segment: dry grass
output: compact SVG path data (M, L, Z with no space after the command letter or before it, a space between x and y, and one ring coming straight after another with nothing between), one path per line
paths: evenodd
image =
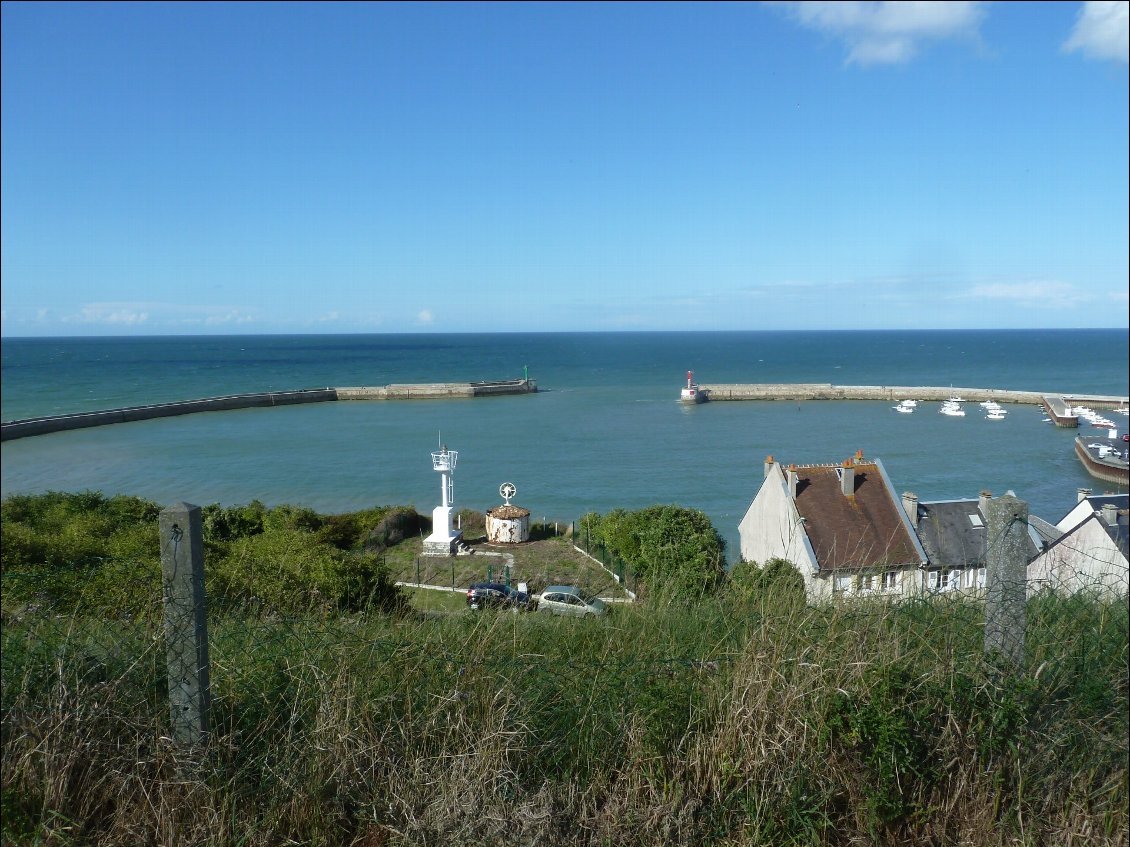
M178 750L166 739L160 632L143 633L114 655L95 649L103 634L89 622L44 620L5 627L2 787L5 844L226 845L651 845L904 844L949 845L1124 845L1128 842L1125 623L1108 638L1094 637L1090 680L1030 674L1003 678L963 648L977 636L953 610L838 610L706 601L698 606L624 609L610 621L572 621L533 616L460 616L434 621L340 618L245 622L230 618L213 622L214 733L202 751Z

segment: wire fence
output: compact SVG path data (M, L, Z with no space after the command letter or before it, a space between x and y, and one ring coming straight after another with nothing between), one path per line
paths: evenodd
M206 593L199 516L188 507L161 512L161 565L123 558L102 562L112 579L73 593L65 604L43 592L20 606L6 603L1 642L4 793L72 820L107 820L125 828L129 801L106 799L114 792L160 808L149 786L228 785L225 803L269 804L278 820L265 829L302 841L296 796L321 797L355 829L367 820L401 827L474 827L433 794L444 781L488 806L537 795L549 780L625 781L627 773L693 783L722 807L719 820L753 814L748 803L833 819L844 801L866 803L872 823L909 820L914 810L938 809L938 792L968 781L1052 794L1051 786L1081 778L1055 770L1088 761L1090 783L1080 789L1119 839L1124 836L1128 700L1127 565L1093 541L1059 545L1031 561L1020 545L1025 520L1006 514L990 525L984 586L965 591L926 590L893 604L858 592L819 605L777 596L766 586L751 594L728 589L696 603L617 611L611 622L508 615L391 616L373 609L344 612L315 606L301 613ZM684 827L637 843L705 843L714 823L685 811ZM575 546L601 561L629 591L638 587L630 567L591 538L574 537ZM578 843L555 831L547 810L495 842L542 833L544 843ZM598 834L608 828L579 806L568 813ZM800 803L796 779L824 801L820 811ZM970 747L975 764L950 774ZM435 831L420 829L412 838L426 844ZM843 768L825 780L822 768Z

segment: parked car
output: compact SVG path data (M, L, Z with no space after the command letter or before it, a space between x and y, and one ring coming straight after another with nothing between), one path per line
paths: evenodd
M470 609L475 610L487 608L526 610L532 608L532 601L529 594L501 583L490 583L485 582L472 584L467 591L467 604Z
M599 616L605 614L607 610L605 603L593 595L575 586L552 585L547 587L536 599L538 611L561 615L582 616Z

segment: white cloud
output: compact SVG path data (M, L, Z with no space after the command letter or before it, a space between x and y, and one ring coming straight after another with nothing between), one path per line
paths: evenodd
M82 306L78 313L62 316L62 323L96 324L133 326L146 323L150 316L150 311L142 304L120 303L92 303Z
M241 324L253 322L254 318L250 315L243 312L238 309L231 309L224 312L216 314L209 314L204 319L205 325L211 326L229 324Z
M976 39L979 35L979 25L984 16L984 4L977 2L924 2L803 2L772 4L784 7L802 25L842 40L848 49L847 63L863 64L891 64L909 61L916 55L922 41L961 38Z
M1068 283L1053 281L1036 281L1009 283L987 283L976 285L958 296L964 298L1022 303L1027 306L1054 309L1074 308L1094 301L1094 296Z
M210 305L145 302L95 302L82 305L76 313L64 315L60 319L61 323L72 324L101 325L113 327L135 327L144 325L152 327L189 326L219 326L248 324L257 320L254 310L224 305ZM39 321L47 316L45 310L40 310Z
M1130 52L1130 3L1125 0L1095 0L1083 3L1071 34L1063 46L1065 52L1079 51L1091 59L1112 60L1127 63Z
M418 312L417 317L417 324L422 325L431 325L434 321L434 314L429 310L425 309Z

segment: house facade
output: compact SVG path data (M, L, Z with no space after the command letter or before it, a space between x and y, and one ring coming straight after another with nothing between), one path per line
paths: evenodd
M1049 542L1044 550L1028 564L1029 595L1045 589L1065 593L1091 591L1113 596L1126 596L1130 587L1130 565L1128 561L1130 530L1128 516L1129 495L1105 495L1093 497L1082 491L1078 502L1055 526L1063 534Z
M931 593L962 592L975 595L986 587L985 559L988 552L988 514L992 493L982 490L977 498L920 502L915 494L909 492L902 494L902 506L928 558L924 589ZM1030 561L1042 550L1042 539L1030 523L1029 527L1027 556Z
M879 459L867 460L859 450L854 458L840 463L783 466L771 457L766 458L763 483L738 525L741 558L763 565L775 557L793 562L803 576L809 601L819 601L841 596L909 596L925 591L928 559Z

